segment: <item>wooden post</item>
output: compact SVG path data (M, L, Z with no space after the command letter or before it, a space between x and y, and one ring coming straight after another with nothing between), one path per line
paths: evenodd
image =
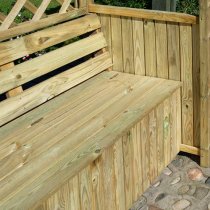
M201 166L205 167L209 167L210 165L210 152L209 148L210 142L210 128L209 130L210 121L209 116L210 118L210 98L208 94L210 88L209 84L210 84L209 78L210 80L210 43L209 39L210 29L209 23L210 25L210 0L200 0L200 86L201 108L201 139L200 143L201 155Z
M170 11L176 11L176 0L152 0L152 9L155 10Z

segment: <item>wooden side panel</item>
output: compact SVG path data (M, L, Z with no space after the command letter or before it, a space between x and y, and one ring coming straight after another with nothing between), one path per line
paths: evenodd
M199 85L200 81L199 70L199 34L198 25L195 25L173 22L146 20L138 18L132 18L111 15L111 19L113 19L113 26L111 20L112 34L112 43L113 49L112 53L114 69L118 71L125 71L133 74L146 75L154 77L164 78L183 82L183 88L181 92L182 96L182 105L181 109L182 115L182 121L183 131L181 136L183 144L199 148L200 130L200 106ZM132 19L132 28L129 26ZM107 26L102 23L102 28ZM133 37L131 40L131 32ZM124 45L120 45L121 42Z
M201 127L201 165L205 167L209 167L210 165L210 149L209 151L210 145L210 98L209 94L210 82L209 77L210 79L210 42L209 38L210 28L210 0L205 0L207 1L200 1L200 91L201 99L200 97L201 103L200 111Z
M63 186L49 198L45 202L41 204L40 209L45 210L59 209L68 210L84 209L99 210L113 209L122 210L127 210L152 183L157 176L169 163L179 151L181 140L177 137L181 134L179 126L181 122L181 114L180 109L181 105L180 94L180 90L177 90L174 94L149 113L128 132L122 137L118 139L115 143L103 151L101 155L95 161L85 168L76 176ZM169 132L173 130L175 132Z

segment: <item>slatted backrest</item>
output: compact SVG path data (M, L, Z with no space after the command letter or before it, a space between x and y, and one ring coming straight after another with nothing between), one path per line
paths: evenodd
M0 43L0 92L1 96L10 91L23 86L23 91L18 91L18 94L8 98L1 99L0 104L0 126L1 126L19 116L47 101L78 84L111 67L112 63L109 53L104 50L107 45L106 41L100 30L101 25L97 15L92 14L88 14L81 17L49 27L43 29L29 34L24 35L17 39L4 41ZM27 55L31 55L31 59L23 63L7 66L12 63L18 63L19 59ZM41 56L37 57L33 54L45 50ZM52 46L57 46L57 49L52 50Z

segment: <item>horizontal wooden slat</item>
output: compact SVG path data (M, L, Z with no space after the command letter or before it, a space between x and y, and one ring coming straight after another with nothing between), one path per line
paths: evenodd
M200 148L195 147L183 144L181 144L180 149L180 151L195 155L198 155L199 157L200 153Z
M34 22L30 21L23 23L22 23L15 27L9 29L5 31L1 31L0 34L0 41L2 41L10 38L37 30L50 26L66 21L79 17L87 13L85 10L86 9L77 9L79 10L74 10L67 13L61 14L54 14L40 20Z
M11 98L4 101L0 104L0 126L5 123L19 116L24 113L45 102L65 91L73 87L90 78L113 65L108 53L105 53L101 55L79 65L71 69L33 87L25 91L20 95Z
M196 16L194 16L186 14L171 12L156 11L141 9L128 8L120 7L108 6L93 4L89 4L89 12L112 15L129 17L140 18L142 19L157 20L172 22L175 22L192 24L196 24L198 20Z
M58 49L41 56L18 65L13 68L9 69L6 71L0 73L0 93L3 93L9 90L19 86L27 82L45 74L51 71L85 56L105 47L107 45L104 37L102 33L98 33L87 38L83 39L71 44Z
M81 35L99 28L100 24L99 20L96 15L88 15L81 18L68 22L49 28L43 30L11 41L0 43L0 65L8 63L24 56L41 50L59 43Z
M66 130L56 133L59 135L64 135L61 140L33 159L22 166L14 173L7 176L0 181L0 195L2 199L0 206L3 209L19 209L17 208L27 209L34 205L50 192L51 192L80 170L86 165L98 157L101 153L101 151L109 146L121 135L129 129L152 109L164 99L169 96L180 86L179 82L165 80L154 78L144 78L145 83L140 82L142 77L126 74L127 84L122 92L122 97L106 108L101 113L91 117L87 122L82 124L66 135L63 134L69 128L66 123ZM106 74L110 75L106 79L107 88L114 83L116 84L123 85L120 79L120 73L114 72L104 72L95 78L91 79L93 88L97 77ZM45 133L40 133L39 141L42 141L41 147L55 139L48 138ZM92 113L88 113L88 104L94 99L99 101L103 99L96 96L91 98L80 106L87 110L87 115ZM74 88L80 93L86 91L84 87L85 83ZM86 117L84 113L80 116L81 112L75 112L79 121ZM140 81L135 81L134 86L128 85L138 77ZM52 101L45 103L44 108L51 105ZM42 120L34 126L42 127ZM115 100L112 95L110 100L106 100L106 104L111 100ZM101 106L96 106L95 109L101 109ZM62 115L60 119L60 125L62 125ZM54 122L50 124L57 127ZM52 133L48 130L48 136ZM70 103L74 103L75 101L70 100ZM105 84L102 81L101 85ZM57 112L62 112L62 108L61 110ZM103 92L100 94L103 96ZM43 140L48 139L48 141Z

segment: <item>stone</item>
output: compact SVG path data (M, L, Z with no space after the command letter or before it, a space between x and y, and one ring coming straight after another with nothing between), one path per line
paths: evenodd
M158 181L152 185L154 186L152 187L156 187L155 188L159 186L161 182L162 181Z
M183 200L176 201L172 206L173 210L183 210L190 206L191 205L190 201L189 201L185 199L181 199Z
M178 190L178 194L181 195L185 194L190 190L190 186L188 185L185 185L181 186Z
M165 193L162 193L160 194L156 197L155 202L158 202L167 196Z
M174 160L173 159L172 163L175 167L179 168L183 167L184 160L182 158L178 158Z
M210 185L210 177L208 177L205 182L206 184Z
M178 177L174 179L171 183L171 185L173 185L179 183L181 179L181 177Z
M173 173L172 172L167 166L163 171L164 174L168 176L169 176Z
M134 204L132 209L130 210L135 209L140 209L144 207L147 203L147 198L145 196L141 196Z
M197 187L195 192L193 196L197 199L199 200L203 200L201 199L205 198L209 191L210 190L204 187Z
M160 208L152 205L149 205L149 206L148 210L164 210Z
M204 179L204 177L202 171L198 168L191 168L193 169L189 169L188 174L188 178L193 181L202 181L200 180Z
M210 202L208 205L208 210L210 210Z

